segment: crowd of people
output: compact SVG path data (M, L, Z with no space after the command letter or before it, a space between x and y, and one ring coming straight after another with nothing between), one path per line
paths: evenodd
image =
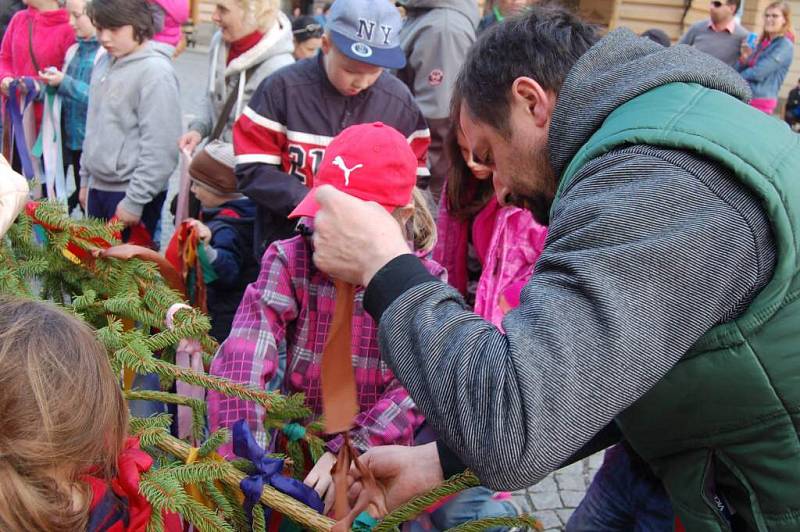
M748 531L753 522L788 523L800 513L790 480L785 494L767 482L735 483L752 472L740 457L761 436L731 436L730 423L777 416L769 399L712 423L692 392L726 348L746 359L744 344L761 353L760 333L786 338L797 331L773 330L772 317L784 306L795 318L797 265L788 263L793 243L783 228L796 226L787 177L796 136L772 116L795 49L789 4L778 0L765 7L762 34L751 34L738 23L739 0L711 1L708 19L691 26L676 47L656 28L640 37L625 29L604 36L565 9L517 0L496 0L481 13L473 0L408 0L399 8L387 0L338 0L313 14L283 14L276 0L216 0L202 105L184 129L174 60L182 51L181 26L188 18L188 2L179 0L25 0L6 28L0 52L4 153L18 172L43 183L39 194L64 203L70 213L123 223L122 240L158 249L169 184L182 152L190 159L188 221L216 275L206 280L213 335L220 343L209 373L263 389L303 394L314 416L322 415L321 362L343 279L355 285L350 329L358 408L349 438L379 479L390 476L389 508L469 465L487 486L466 491L406 525L407 530L443 530L473 518L519 515L520 509L503 490L528 486L562 465L612 445L602 469L567 530L711 530L714 523ZM30 323L35 313L50 312L83 375L111 383L110 368L77 322L45 306L2 300L0 366L20 397L36 385L37 374L16 375L9 354L38 342L27 364L37 365L56 352ZM15 529L27 519L48 530L47 504L61 509L62 520L92 529L91 494L73 484L84 472L66 467L52 473L20 451L16 470L38 470L37 475L15 477L16 497L0 487L0 528ZM126 415L119 394L103 387L97 421L113 442L104 450L76 437L69 441L107 473L122 453ZM208 392L208 425L213 431L245 419L259 443L280 452L285 439L266 435L263 409L252 403ZM330 508L335 494L331 473L343 437L336 436L305 478ZM727 116L733 108L766 136L754 146L741 144L723 124L709 124L703 116ZM800 85L789 94L783 117L792 127L800 124ZM21 429L0 440L0 465L6 466L6 442L32 436ZM685 421L664 444L662 419ZM755 369L739 361L730 375L752 376ZM732 398L723 385L706 390L720 401ZM32 411L49 412L52 406L36 394ZM759 466L779 477L780 459ZM158 378L140 377L136 386L158 386ZM397 459L406 465L413 482L396 471ZM675 102L703 106L678 113ZM32 504L49 483L54 494ZM354 471L353 500L358 501L359 474ZM681 400L670 386L688 386ZM220 453L231 459L230 443Z

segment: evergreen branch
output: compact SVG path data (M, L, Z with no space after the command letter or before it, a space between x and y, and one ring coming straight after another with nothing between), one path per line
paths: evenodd
M156 511L152 511L146 530L146 532L165 532L162 512Z
M211 454L217 451L219 447L223 445L228 439L230 434L228 430L224 428L221 428L211 434L207 440L203 443L198 452L198 456L200 459L208 457Z
M443 498L468 488L479 486L481 481L470 471L466 471L463 473L452 477L437 487L427 493L413 499L387 515L373 530L373 532L390 532L403 523L412 519L429 507Z
M163 413L144 418L140 417L131 417L129 420L129 425L131 433L135 434L144 429L159 429L168 430L172 423L172 417L170 414Z
M296 399L288 398L276 392L268 392L222 378L199 373L189 369L176 366L153 358L153 367L148 367L147 372L154 372L160 375L170 375L179 380L230 396L254 402L262 406L273 415L291 419L308 417L312 412L301 403L298 407Z
M331 519L321 515L312 509L304 505L295 499L269 486L264 486L260 500L263 504L285 515L306 528L315 531L329 531L334 523ZM188 444L176 438L168 436L159 443L158 447L185 462L189 454L190 448ZM226 470L226 475L221 481L229 486L238 487L241 481L246 475L227 463L222 463Z
M140 480L139 490L145 497L152 506L154 511L162 512L160 511L180 512L182 507L186 506L189 498L180 483L169 474L165 474L165 470L160 469L143 474Z

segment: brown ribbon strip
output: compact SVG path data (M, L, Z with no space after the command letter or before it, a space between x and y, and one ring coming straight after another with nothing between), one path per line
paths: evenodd
M356 386L352 363L352 319L354 303L355 289L353 285L342 281L335 280L336 299L333 317L323 352L321 372L321 379L323 410L326 432L332 434L349 431L352 427L354 418L359 411L356 394Z
M350 442L349 431L353 425L353 420L359 411L356 386L352 363L352 320L356 287L343 281L335 280L336 296L333 318L323 352L321 374L323 413L326 432L330 434L342 433L344 440L337 456L337 460L331 471L335 493L334 508L334 517L338 522L334 530L348 530L358 513L350 508L348 500L348 473L352 463L360 471L365 491L370 493L374 490L379 489L371 472L358 461L358 452Z
M185 286L181 277L171 264L161 255L157 252L151 249L136 245L128 244L121 244L110 248L93 251L93 255L97 257L114 258L125 260L136 258L155 263L159 269L162 276L169 287L179 292L185 297Z

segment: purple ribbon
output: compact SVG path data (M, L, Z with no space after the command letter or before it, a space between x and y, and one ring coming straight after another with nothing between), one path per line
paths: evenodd
M269 458L264 449L257 444L245 420L238 420L233 427L233 450L235 455L248 460L252 462L258 472L247 477L240 482L240 487L245 497L243 508L252 526L252 511L259 499L266 483L281 492L288 495L321 513L324 508L324 504L314 489L293 478L287 477L281 474L284 468L284 460ZM269 519L269 513L265 513L265 518Z
M6 111L10 116L14 141L20 160L22 166L23 174L29 181L35 177L35 173L25 137L23 118L24 111L37 97L37 92L36 85L33 79L29 77L25 77L13 80L9 86L9 94L6 104ZM24 103L21 110L18 99L18 93L20 85L24 85L27 90L25 97Z

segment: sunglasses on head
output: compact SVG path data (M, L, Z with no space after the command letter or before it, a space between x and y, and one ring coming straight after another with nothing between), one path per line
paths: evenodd
M322 36L323 30L322 26L319 24L309 24L304 27L292 31L293 35L308 34L313 37L318 37Z

